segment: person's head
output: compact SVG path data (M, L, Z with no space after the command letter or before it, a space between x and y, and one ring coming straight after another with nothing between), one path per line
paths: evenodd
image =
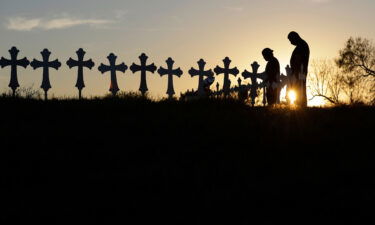
M297 32L293 31L289 33L288 38L290 41L292 45L296 45L300 42L301 38L299 34Z
M274 56L273 54L273 50L272 50L269 48L265 48L262 52L262 54L264 58L266 61L270 61Z

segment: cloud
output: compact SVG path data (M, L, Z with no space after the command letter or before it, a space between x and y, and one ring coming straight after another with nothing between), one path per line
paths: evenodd
M23 31L30 31L36 29L48 30L59 29L63 29L83 25L96 26L108 24L114 22L110 20L90 19L80 19L68 17L57 18L53 19L48 19L36 18L30 19L22 17L15 17L13 18L9 18L6 24L6 28L10 30Z
M7 23L6 25L7 29L11 30L22 31L29 31L40 26L41 22L41 20L39 19L28 19L20 17L15 17L17 18L10 18Z
M65 18L61 18L59 19L54 19L46 22L43 24L42 22L42 28L47 30L56 29L62 29L71 27L75 26L84 25L91 25L89 26L101 25L110 23L112 22L108 20L88 19L79 19Z

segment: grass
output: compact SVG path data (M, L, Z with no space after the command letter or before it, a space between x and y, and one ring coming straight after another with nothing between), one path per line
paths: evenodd
M67 224L73 221L84 224L143 224L147 223L182 224L277 224L283 222L305 224L315 224L319 222L367 224L375 220L370 207L375 198L373 131L375 124L374 107L350 107L291 109L287 107L271 108L252 108L235 100L211 99L184 102L165 100L158 101L135 95L125 95L118 98L100 98L85 100L56 100L47 101L27 99L0 98L1 149L0 154L2 197L8 196L1 201L6 208L0 216L7 223Z

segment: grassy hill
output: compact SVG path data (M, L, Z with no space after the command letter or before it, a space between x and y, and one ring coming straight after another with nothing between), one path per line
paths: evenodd
M365 224L374 220L373 212L369 206L375 201L374 146L375 108L367 107L311 108L301 110L286 108L252 108L234 100L204 100L188 102L146 100L135 95L116 99L68 100L56 100L46 101L5 98L0 98L1 149L0 153L2 204L6 208L1 214L1 220L11 223L64 224L75 222L86 224L144 224L148 223L183 224L273 224L285 221L303 224L315 224L320 221Z

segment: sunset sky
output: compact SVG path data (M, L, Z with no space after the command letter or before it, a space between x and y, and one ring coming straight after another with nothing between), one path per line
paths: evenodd
M198 78L192 78L187 73L191 66L197 67L197 62L201 57L207 61L207 68L213 68L217 65L222 65L222 59L228 55L232 60L232 66L237 66L239 70L250 69L251 62L256 61L264 68L265 62L261 54L263 48L268 47L273 49L283 68L287 65L294 46L290 45L287 36L290 31L295 30L310 44L312 59L329 59L337 56L339 50L350 36L361 36L373 40L375 36L374 22L375 18L375 0L369 0L31 0L0 0L0 55L9 58L8 50L14 45L20 49L20 57L26 56L30 61L34 58L41 59L40 52L46 47L52 52L51 59L58 58L63 64L59 71L51 70L50 77L52 88L49 95L72 97L78 95L75 86L77 70L68 68L65 63L69 57L76 59L75 51L81 47L87 52L86 59L91 58L96 64L92 71L85 69L85 79L86 87L83 92L84 96L104 95L108 93L110 77L108 73L103 75L96 69L102 63L108 64L107 55L112 52L118 55L118 63L123 62L129 66L134 62L139 63L138 56L144 51L149 57L149 62L165 68L165 60L171 56L175 61L175 65L180 67L185 72L181 78L174 77L176 94L197 87ZM147 79L150 95L163 98L167 89L167 79L156 74L149 74ZM29 66L26 70L19 68L19 81L21 86L41 86L42 70L33 71ZM129 69L125 74L118 73L119 86L122 91L138 91L141 74L132 74ZM0 92L8 91L10 69L0 69ZM223 76L215 78L222 84ZM233 78L232 84L236 84L237 78Z

